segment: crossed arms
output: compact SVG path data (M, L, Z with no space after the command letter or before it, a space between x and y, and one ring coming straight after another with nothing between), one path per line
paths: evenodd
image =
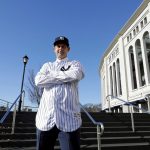
M52 70L51 67L50 63L47 63L43 65L43 66L37 74L35 78L35 82L36 86L41 87L50 87L57 84L61 84L69 82L76 82L80 80L84 77L84 75L81 64L79 62L75 61L74 60L74 64L73 62L69 67L68 65L68 69L65 70L64 67L59 70Z

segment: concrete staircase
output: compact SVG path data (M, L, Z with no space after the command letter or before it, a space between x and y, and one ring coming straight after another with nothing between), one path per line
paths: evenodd
M130 114L126 113L121 113L117 114L111 113L90 113L96 121L100 121L104 123L104 127L105 127L104 133L102 137L102 150L150 150L150 115L146 114L140 114L138 113L134 114L135 122L135 132L132 132ZM22 112L17 114L15 132L15 134L11 134L12 112L4 123L0 125L0 150L35 150L36 140L35 116L35 112ZM93 125L87 117L86 114L82 113L83 124L81 130L81 150L97 150L97 141L96 126ZM60 150L58 141L57 141L55 149ZM0 119L4 113L5 112L0 112Z

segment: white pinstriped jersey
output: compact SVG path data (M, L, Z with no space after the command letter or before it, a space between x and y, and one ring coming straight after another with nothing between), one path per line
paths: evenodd
M80 108L78 92L78 83L84 76L84 74L81 65L78 61L70 61L66 58L62 60L58 60L58 59L54 62L49 62L44 64L43 66L37 74L35 78L35 84L40 87L44 87L43 95L42 96L38 110L36 117L36 127L41 130L44 131L50 130L54 125L56 125L58 129L63 130L61 131L69 132L73 131L77 129L81 126L81 122ZM61 71L62 66L66 69L65 71ZM70 67L68 70L66 68Z

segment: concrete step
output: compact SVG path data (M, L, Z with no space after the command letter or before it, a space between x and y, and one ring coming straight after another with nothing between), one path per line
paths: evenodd
M135 120L135 127L136 131L137 132L133 133L131 127L130 114L117 114L107 113L109 114L103 113L91 113L91 115L96 119L94 120L100 121L104 123L104 129L105 127L104 133L101 139L102 139L102 150L137 150L149 150L150 148L150 144L149 146L150 140L150 116L146 114L134 114ZM36 113L30 112L22 112L17 114L15 131L15 135L10 134L11 132L11 118L12 114L10 114L10 115L6 122L2 125L0 125L0 150L35 150L36 141L36 137L35 118ZM96 134L97 129L95 125L94 126L84 113L80 114L82 115L83 122L81 130L81 150L97 150L97 132ZM59 143L57 140L55 148L56 150L60 150ZM2 113L0 113L1 117Z
M149 142L150 136L142 136L144 137L138 136L132 136L134 137L129 136L127 137L102 137L101 140L102 145L109 144L109 143L113 144L132 143L142 143ZM26 139L20 138L22 139L17 138L19 139L13 139L9 138L7 139L1 139L0 142L0 147L26 147L24 146L29 147L35 146L36 142L36 140L37 139L29 137L31 138ZM81 145L86 145L88 143L90 145L97 144L97 139L96 137L90 138L92 137L85 138L81 137ZM57 139L56 145L59 145L59 143Z
M102 148L100 149L105 150L149 150L150 148L150 146L148 142L144 142L146 143L134 143L118 144L108 144L102 145ZM36 150L36 148L34 147L13 147L9 148L0 148L0 150ZM91 145L85 144L87 145L81 145L81 150L96 150L98 149L96 144ZM60 147L59 146L55 146L55 150L60 150Z
M141 137L150 136L150 130L149 132L147 131L140 131L135 133L130 131L123 131L125 132L119 131L121 132L104 132L104 134L102 136L103 140L104 139L108 137L114 138L123 137L125 138L129 136L132 137L138 137L136 136L143 138ZM36 134L35 132L33 133L17 133L13 134L9 133L3 134L5 133L0 134L0 140L15 139L34 139L36 138ZM81 132L81 138L87 138L91 137L92 138L97 137L97 133L96 131L94 132Z
M21 140L26 139L36 139L36 133L16 133L14 134L8 133L6 134L0 134L0 140L6 140L19 139Z
M105 127L105 132L112 131L132 131L131 126L114 126L110 127ZM36 128L34 127L15 127L15 133L31 133L35 132L34 133L36 132ZM89 126L91 127L83 127L82 125L81 130L81 132L96 132L97 130L96 126L94 127ZM135 130L138 131L150 131L150 126L135 126ZM0 129L0 133L11 133L11 127L1 127Z
M102 150L149 150L150 148L150 143L148 142L139 143L135 142L136 143L129 143L115 144L108 144L102 145Z

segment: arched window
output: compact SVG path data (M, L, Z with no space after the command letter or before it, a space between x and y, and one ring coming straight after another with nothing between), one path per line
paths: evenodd
M147 24L147 17L145 17L144 20L144 24Z
M131 75L131 79L132 89L137 89L137 80L135 66L135 60L133 50L133 46L130 46L129 49L129 60Z
M145 76L143 62L142 53L141 48L141 44L139 38L135 43L135 47L137 59L137 63L138 67L139 78L140 86L144 86L145 84Z
M137 25L136 27L136 33L140 32L139 31L139 27Z
M114 88L114 96L118 96L117 89L117 85L116 72L116 66L114 62L113 64L113 74Z
M149 81L150 83L150 41L149 32L145 32L143 36L144 48L146 49L144 49L146 56L146 66L148 74Z
M113 94L113 85L112 72L112 68L111 65L109 70L110 72L110 87L111 89L110 88L111 94L112 96Z
M130 41L132 38L132 33L130 33L129 35L130 37Z
M117 65L117 70L118 82L117 81L118 85L117 84L118 87L118 94L121 95L122 95L122 88L121 81L120 68L120 63L118 58L116 63Z

